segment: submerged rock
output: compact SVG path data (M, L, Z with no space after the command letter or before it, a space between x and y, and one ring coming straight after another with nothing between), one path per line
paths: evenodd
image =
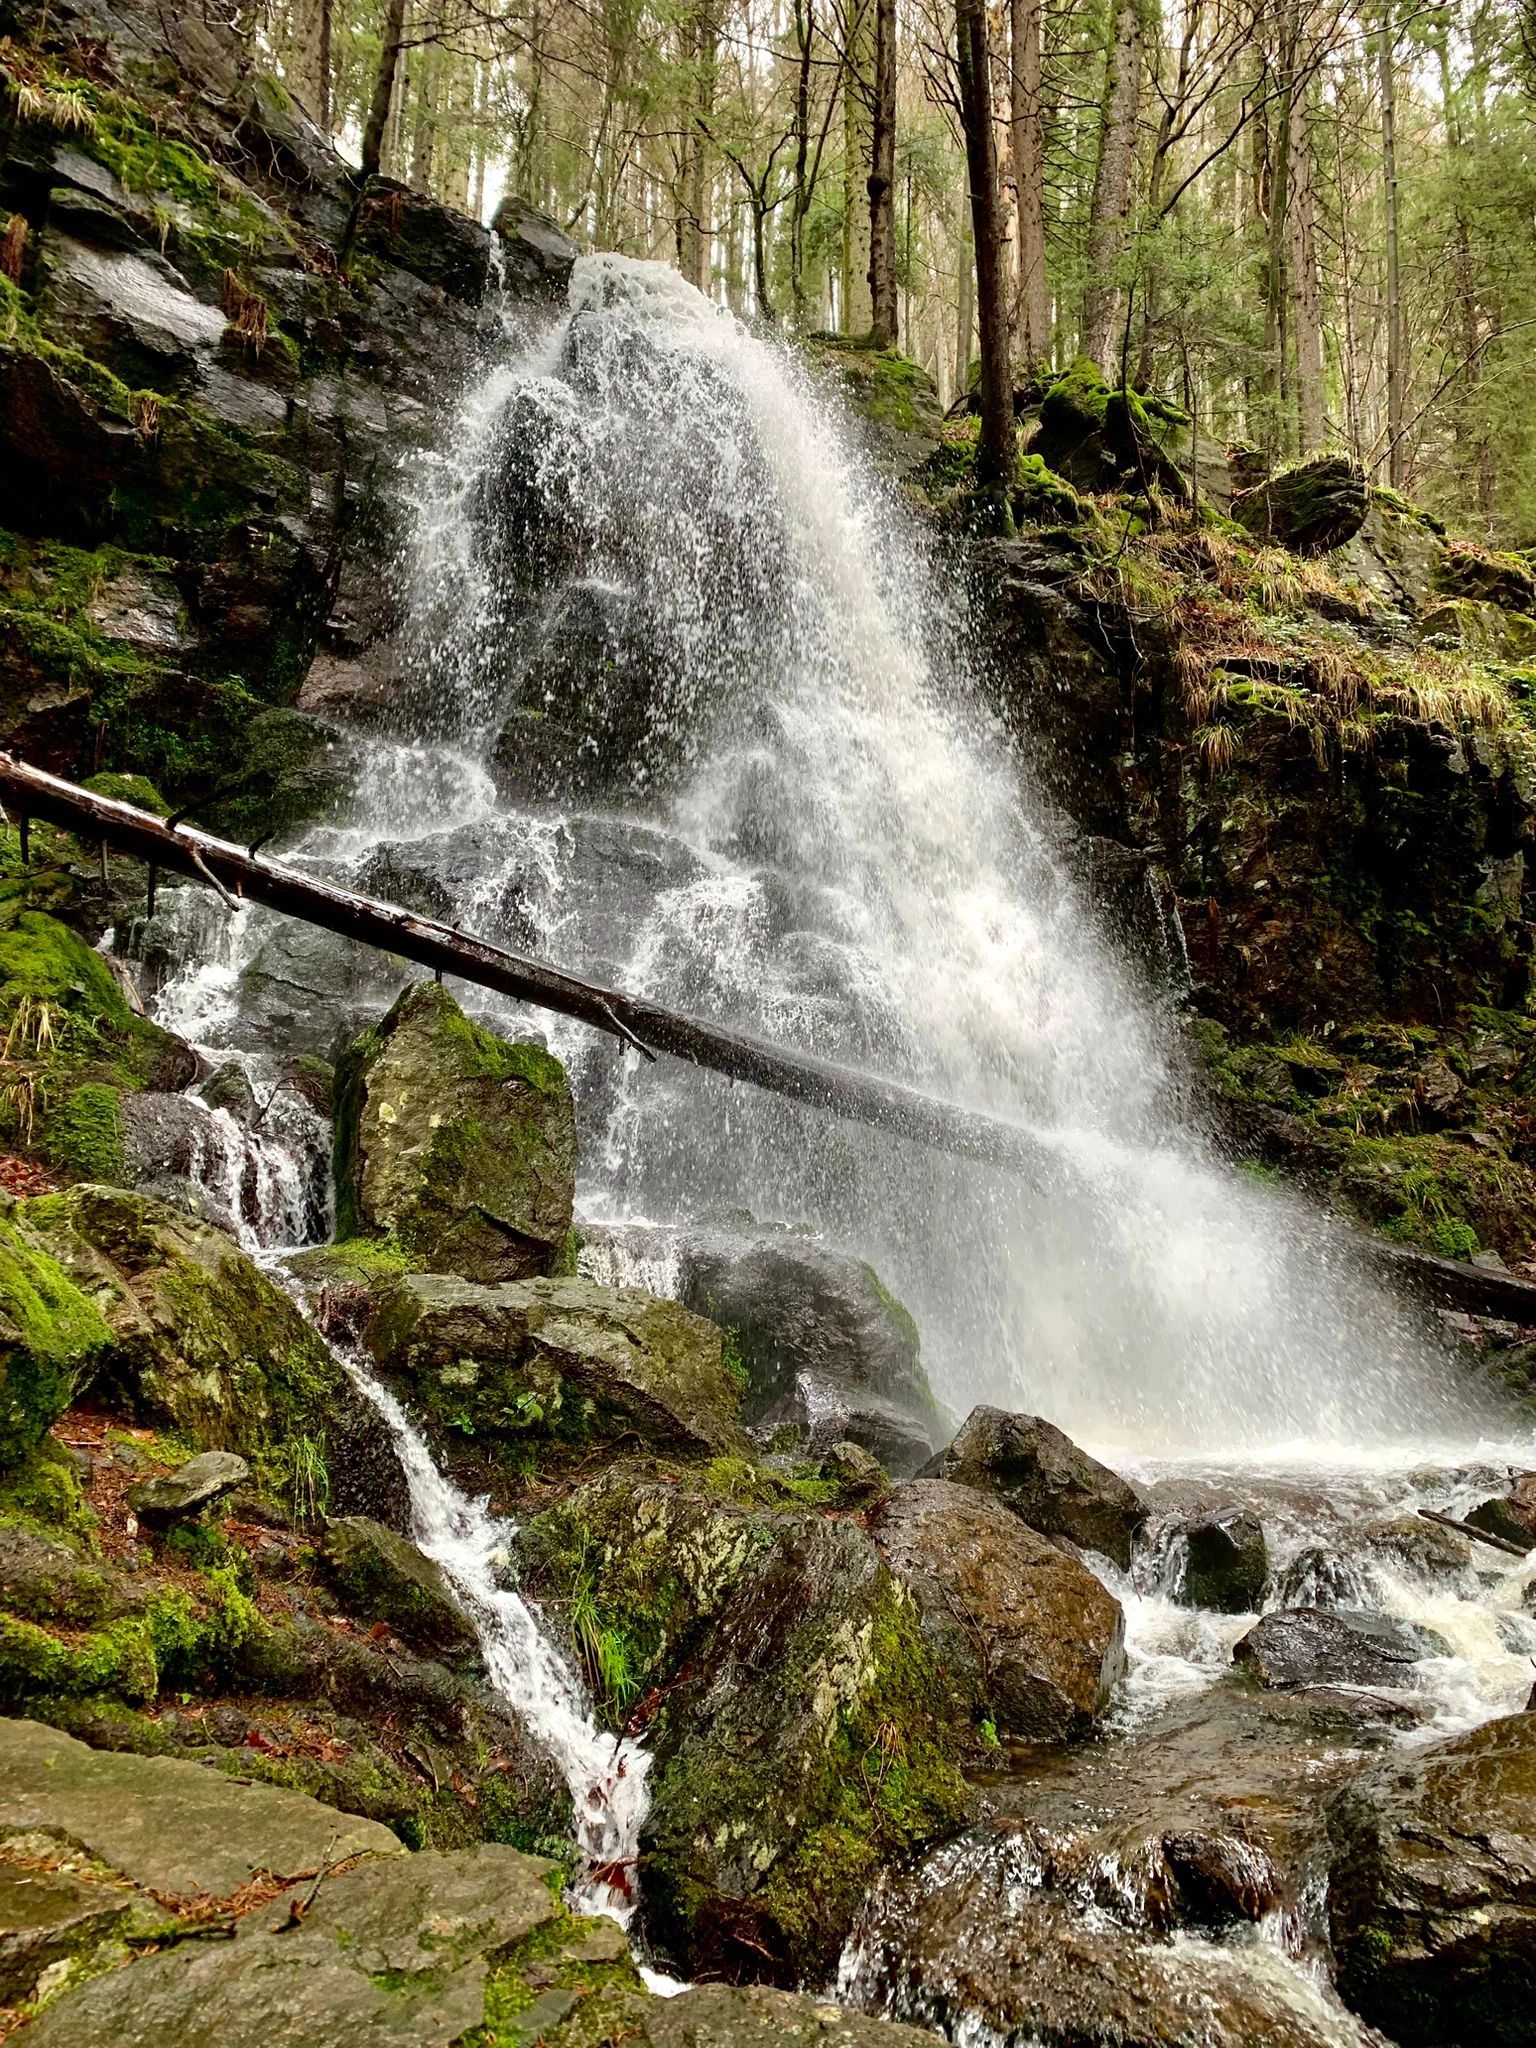
M1369 1613L1300 1607L1267 1614L1233 1649L1234 1662L1250 1670L1263 1686L1279 1689L1313 1686L1399 1687L1411 1683L1411 1668L1423 1658L1450 1654L1450 1646L1433 1631Z
M1410 2048L1509 2048L1536 2038L1530 1990L1536 1968L1536 1715L1529 1712L1494 1721L1438 1747L1395 1757L1350 1783L1337 1796L1328 1814L1333 1851L1328 1911L1341 1993L1367 2020Z
M576 1148L573 1102L561 1064L537 1045L512 1045L469 1021L440 983L420 981L407 988L378 1027L353 1042L337 1069L337 1214L339 1235L392 1235L417 1266L487 1282L519 1279L553 1270L571 1226Z
M1000 1496L1020 1519L1045 1536L1065 1536L1083 1548L1103 1554L1123 1568L1129 1566L1134 1538L1150 1513L1150 1505L1141 1491L1080 1450L1062 1431L1040 1418L979 1406L973 1410L952 1443L924 1466L919 1477L943 1479Z
M1084 1566L1029 1528L995 1496L943 1481L921 1480L902 1485L879 1511L871 1527L882 1556L916 1602L935 1661L975 1720L991 1719L1000 1735L1021 1740L1057 1741L1084 1731L1105 1706L1125 1667L1123 1615L1117 1601Z
M734 1587L722 1618L667 1697L654 1740L653 1797L642 1835L641 1906L655 1951L686 1975L826 1982L867 1886L883 1863L959 1826L969 1801L955 1764L959 1739L944 1717L942 1692L909 1599L856 1522L809 1517L792 1521Z
M699 1454L746 1449L737 1418L741 1392L722 1364L720 1331L673 1302L632 1289L606 1288L582 1279L538 1279L489 1287L439 1274L408 1274L384 1287L363 1338L385 1377L408 1394L413 1409L437 1438L450 1431L503 1452L554 1444L576 1447L634 1435L653 1448Z
M1257 1516L1245 1510L1219 1512L1190 1522L1181 1531L1185 1553L1183 1566L1176 1583L1175 1597L1186 1605L1237 1615L1257 1611L1268 1575L1268 1553L1263 1527Z

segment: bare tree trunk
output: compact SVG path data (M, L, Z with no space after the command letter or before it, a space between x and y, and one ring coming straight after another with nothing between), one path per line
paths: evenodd
M1476 416L1476 399L1482 373L1482 314L1475 285L1470 237L1463 193L1466 154L1447 40L1443 30L1438 40L1444 126L1452 161L1455 193L1453 222L1457 291L1461 315L1461 345L1465 363L1457 436L1475 476L1478 510L1486 519L1492 516L1495 498L1494 449L1486 432L1480 432Z
M379 63L375 77L361 149L361 173L364 182L380 174L384 138L389 121L404 29L406 0L387 0Z
M980 343L980 426L976 463L978 493L992 501L997 525L1006 532L1012 529L1011 499L1017 464L1005 264L1006 251L997 176L987 24L984 0L956 0L957 70L966 149L975 250Z
M1046 266L1044 191L1045 136L1044 131L1042 42L1043 0L1011 0L1011 117L1018 228L1017 263L1018 279L1017 349L1019 361L1028 373L1047 363L1050 356L1050 302Z
M1386 0L1382 13L1378 50L1382 137L1382 159L1386 236L1387 461L1388 483L1398 489L1403 482L1405 454L1403 443L1404 377L1399 250L1399 198L1396 148L1395 31L1390 0Z
M1263 444L1272 457L1284 451L1290 440L1288 413L1288 294L1290 286L1286 260L1289 244L1290 181L1292 166L1291 134L1300 14L1299 0L1286 0L1277 69L1279 90L1275 125L1272 137L1264 305L1264 354L1263 377L1265 405Z
M683 274L702 292L709 294L711 283L713 230L707 132L713 116L717 49L717 26L708 0L702 0L692 19L690 38L694 70L693 119L688 139L685 210L682 240Z
M1363 464L1364 453L1358 368L1358 343L1355 307L1353 242L1351 237L1349 195L1344 157L1341 120L1335 119L1335 177L1339 198L1339 227L1341 302L1344 322L1342 363L1345 403L1346 436L1351 453L1357 464Z
M1143 53L1142 0L1116 0L1111 38L1107 54L1098 156L1085 255L1085 275L1082 317L1082 352L1101 364L1107 359L1122 296L1114 278L1124 251L1125 225L1129 213Z
M846 45L843 54L844 135L844 216L842 276L842 329L849 336L862 337L869 333L874 317L869 285L871 220L867 197L867 183L871 167L871 120L876 0L847 0Z
M332 0L318 0L317 93L316 121L328 138L331 132L332 19Z
M875 25L874 83L871 130L871 167L867 185L870 237L869 285L871 304L870 338L877 349L895 348L898 338L894 189L897 89L896 0L873 0Z
M966 392L968 386L974 319L974 239L970 218L969 181L961 190L959 219L956 234L958 252L954 387L957 394Z
M1290 235L1289 266L1293 280L1295 326L1297 410L1300 453L1305 456L1322 448L1326 438L1323 378L1323 339L1318 266L1311 130L1305 90L1293 99L1290 127Z
M791 299L795 329L805 329L805 223L810 205L810 118L813 38L815 33L814 0L794 0L794 30L796 42L796 66L794 127L795 151L790 224Z

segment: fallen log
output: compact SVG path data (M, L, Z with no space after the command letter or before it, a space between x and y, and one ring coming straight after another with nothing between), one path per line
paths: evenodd
M1417 1511L1421 1517L1435 1524L1450 1528L1476 1541L1523 1560L1529 1556L1530 1550L1510 1540L1479 1528L1474 1524L1450 1516L1440 1512L1421 1507Z
M1379 1271L1432 1304L1529 1328L1536 1327L1536 1284L1503 1270L1450 1259L1373 1239L1368 1241L1368 1256Z
M587 1024L652 1057L661 1052L843 1118L952 1154L1013 1169L1042 1184L1059 1171L1048 1147L1025 1127L758 1037L691 1019L636 996L581 980L544 963L497 947L459 929L342 888L191 827L91 792L0 752L0 801L21 824L37 818L213 889L227 900L255 902L348 938Z

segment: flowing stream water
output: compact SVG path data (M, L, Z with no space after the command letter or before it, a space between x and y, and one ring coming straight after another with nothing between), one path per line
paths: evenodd
M1463 1509L1532 1454L1429 1327L1372 1279L1343 1229L1298 1200L1227 1167L1181 1115L1180 1061L1168 1015L1098 934L1065 835L994 727L963 581L920 534L791 353L753 336L664 267L601 256L577 264L568 315L516 346L468 392L440 453L415 465L406 685L388 731L360 737L351 806L289 849L299 863L680 1008L884 1072L1028 1125L1055 1166L1047 1187L913 1147L667 1062L651 1067L591 1033L466 988L454 993L497 1028L541 1035L568 1063L582 1110L581 1212L588 1218L676 1221L739 1214L813 1229L868 1260L917 1317L933 1390L958 1419L979 1401L1045 1415L1131 1477L1228 1489L1265 1516L1279 1573L1312 1550L1351 1554L1359 1527L1425 1505ZM168 889L145 950L158 964L157 1016L217 1057L239 1058L261 1092L382 1008L400 984L386 962L255 909ZM598 1739L568 1669L491 1568L506 1531L446 1484L396 1402L368 1380L401 1445L422 1544L448 1571L485 1638L492 1674L566 1762L594 1864L631 1855L644 1798L644 1759ZM1438 1630L1450 1652L1414 1668L1436 1731L1521 1704L1536 1646L1524 1568L1492 1569L1491 1552L1456 1585L1374 1560L1372 1603ZM1204 1615L1169 1598L1173 1553L1154 1542L1129 1578L1102 1567L1127 1607L1132 1670L1116 1713L1128 1729L1219 1677L1250 1618ZM291 1238L313 1134L295 1111L243 1146L289 1167L224 1159L221 1184L255 1241Z

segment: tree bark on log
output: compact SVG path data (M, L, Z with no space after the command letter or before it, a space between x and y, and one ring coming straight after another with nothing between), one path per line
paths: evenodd
M258 903L346 937L590 1025L653 1057L661 1052L815 1108L935 1149L1015 1171L1044 1187L1065 1170L1036 1135L1022 1126L755 1036L688 1018L643 999L578 979L539 961L513 954L458 929L331 884L182 824L170 824L134 806L96 794L0 753L0 800L15 819L43 819L89 842L101 842L157 868L186 876L232 898Z

